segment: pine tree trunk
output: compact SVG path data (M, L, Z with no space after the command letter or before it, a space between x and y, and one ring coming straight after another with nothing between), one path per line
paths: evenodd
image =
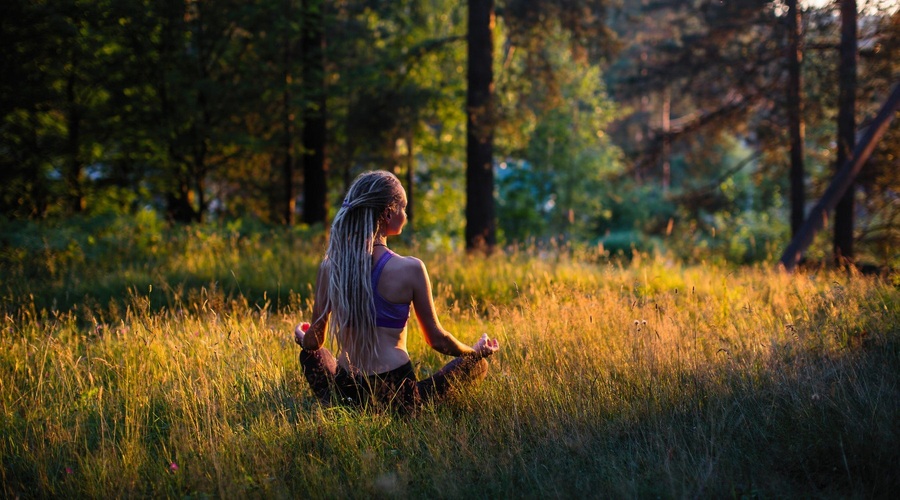
M496 232L495 209L493 195L494 183L492 154L493 150L493 71L492 67L493 45L492 31L494 20L494 0L469 0L467 119L466 218L465 240L467 251L479 249L490 252L496 244Z
M281 199L280 207L275 210L275 215L285 226L292 226L294 222L295 199L294 194L294 179L295 161L293 153L294 147L294 134L291 83L292 78L291 71L293 62L292 43L286 36L283 42L282 81L283 88L282 97L282 150L281 177L283 184L281 192ZM294 11L292 0L286 0L284 4L285 16L292 18Z
M855 146L855 97L857 82L857 13L855 0L840 0L841 26L838 127L836 169L840 169L845 163L852 160L852 152ZM834 229L834 259L840 264L853 258L854 203L855 183L850 185L836 207Z
M309 224L325 223L327 216L327 164L325 155L326 135L326 97L324 63L324 46L325 42L323 2L319 0L304 0L303 13L304 26L303 45L303 85L306 104L303 114L303 125L302 140L305 151L303 155L304 193L303 221Z
M802 60L801 37L801 13L798 7L798 0L788 0L788 22L789 30L788 69L789 77L787 93L787 109L789 126L790 150L791 236L796 236L804 221L805 201L804 131L804 124L802 116L801 71L800 65Z

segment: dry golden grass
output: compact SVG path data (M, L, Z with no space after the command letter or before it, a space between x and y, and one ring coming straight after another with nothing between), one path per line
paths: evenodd
M662 258L645 257L623 266L536 252L477 259L460 254L422 256L430 267L443 325L469 342L485 331L502 341L487 381L450 403L429 407L413 418L318 406L299 372L298 349L289 336L294 324L310 315L306 283L292 283L300 293L279 292L281 308L251 303L238 294L158 282L100 308L82 305L63 312L33 306L25 294L7 296L0 352L0 477L4 496L297 497L512 497L884 496L900 485L895 464L900 463L900 291L889 284L851 273L786 274L760 268L686 267ZM255 254L268 270L274 255L290 258L286 248L239 247L225 242L227 260L242 265L235 280L252 271ZM422 377L448 360L429 350L411 321L410 352ZM211 265L201 244L181 264L199 273ZM303 276L316 264L311 259L295 265Z

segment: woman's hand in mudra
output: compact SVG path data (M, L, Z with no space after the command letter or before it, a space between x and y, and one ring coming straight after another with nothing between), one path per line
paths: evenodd
M491 355L499 349L499 343L497 339L489 339L487 333L484 333L481 337L472 347L475 351L478 357L485 358Z
M294 333L294 339L296 343L302 347L304 338L306 331L310 328L310 324L307 322L303 322L295 328Z

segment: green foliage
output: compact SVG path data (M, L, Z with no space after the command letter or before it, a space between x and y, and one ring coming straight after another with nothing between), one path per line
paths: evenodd
M787 232L782 229L790 191L788 183L789 152L784 60L786 19L784 6L776 1L739 0L730 2L675 2L625 3L617 12L613 26L622 38L630 41L605 74L612 94L628 111L610 132L630 160L635 178L671 190L676 199L675 232L687 229L705 231L701 243L732 260L743 263L765 257L775 238L785 247ZM821 196L834 173L839 55L839 20L835 3L803 8L804 52L802 70L805 141L806 198L809 207ZM897 12L892 6L871 4L860 8L860 56L857 122L860 128L873 113L896 80L897 62L884 52L897 44ZM887 168L883 158L873 157L860 179L867 193L857 198L867 209L856 212L860 260L887 263L881 242L893 239L891 192L896 192L896 185L882 190L871 181ZM748 168L756 185L751 188L735 175L733 183L695 197L688 192L728 174L732 161L719 148L729 149L727 140L737 140L757 158ZM718 230L750 224L753 234L721 238L719 243L709 239L711 226ZM880 147L889 152L897 142L886 139ZM831 251L820 247L809 249L809 256ZM731 194L749 197L737 207ZM765 224L776 226L767 232ZM663 166L668 162L672 175ZM766 240L762 246L752 242Z
M596 245L603 251L604 255L616 258L627 258L631 256L636 252L653 252L662 250L659 239L646 236L644 233L634 230L614 230L606 233L596 241Z
M560 238L565 240L584 241L594 235L596 214L602 210L601 197L608 189L607 182L622 170L617 147L607 140L604 130L615 116L616 108L606 95L599 67L585 64L567 50L572 44L571 34L562 31L559 25L552 25L543 35L543 54L549 75L535 76L531 53L509 54L503 64L503 77L499 83L498 100L502 122L496 148L503 159L497 172L498 212L502 234L510 243L536 239Z
M49 231L4 253L33 252L48 259L32 269L57 269L60 263L89 261L96 252L112 258L114 245L59 236L67 224L87 233L104 233L87 220L142 218L149 208L168 221L196 221L204 216L224 228L231 222L263 226L282 219L284 205L300 199L303 115L317 106L318 89L309 79L302 40L312 31L306 7L323 16L327 35L325 76L329 173L328 198L334 211L351 179L362 170L387 167L412 184L414 220L405 238L431 248L458 248L464 226L466 3L449 1L252 2L46 1L10 0L3 5L4 80L0 83L0 212L8 221L43 220L38 229L9 225L11 233ZM711 259L742 263L762 262L786 244L787 159L781 85L782 15L778 4L766 1L633 3L516 1L498 2L495 36L497 207L501 244L601 244L613 254L660 249L697 261ZM826 7L806 9L808 52L803 68L809 201L820 196L833 173L837 51L818 49L837 42L836 16ZM857 233L861 260L896 268L898 236L897 127L892 127L861 176ZM859 122L863 124L897 75L898 13L886 6L860 23L864 44L860 61ZM830 252L827 239L820 239L807 255L816 260ZM662 133L663 104L669 109L671 135ZM664 181L662 156L669 160L672 175Z
M341 172L357 172L361 167L394 169L399 163L398 140L414 139L414 149L422 151L426 161L433 161L448 153L447 144L455 139L453 151L458 155L461 136L458 132L466 120L455 98L464 94L465 45L464 41L464 10L459 3L441 1L425 5L418 2L360 3L350 4L335 17L335 36L329 40L329 57L342 62L331 74L332 90L329 105L334 134L334 158Z
M599 492L617 497L754 496L889 496L899 485L894 469L900 457L900 392L900 291L886 282L853 274L786 275L770 269L683 265L637 253L629 264L596 262L544 250L479 259L459 253L418 254L429 264L442 324L464 341L473 341L484 330L502 342L485 383L410 418L317 405L299 369L292 328L311 313L311 304L296 293L273 309L221 287L179 288L177 277L165 271L152 288L137 286L104 308L84 299L71 309L47 309L35 303L43 292L40 282L4 291L4 332L0 339L0 455L3 496L338 497L596 496ZM311 283L322 242L316 236L288 231L259 235L244 223L215 228L171 228L143 214L139 220L106 220L107 224L162 237L145 243L144 258L158 248L154 268L197 272L238 265L237 276L252 268L273 300L283 276L308 265L308 273L293 275L295 290ZM411 321L408 347L421 377L432 373L448 360L431 350ZM5 221L2 235L15 234L17 247L42 234L60 246L84 239L73 230L10 226ZM85 253L91 262L70 261L58 273L72 276L102 262L106 255ZM144 263L120 260L110 270L123 282ZM83 224L101 236L103 224L98 219ZM10 287L8 266L3 268L3 285Z
M784 179L772 179L765 175L756 156L745 144L726 134L718 136L702 140L673 163L673 180L677 179L679 187L672 189L666 200L668 211L659 212L670 219L656 218L657 234L665 227L668 247L680 256L697 261L712 258L740 264L775 260L789 240L790 231L783 192L789 190Z
M104 310L108 307L123 307L130 294L155 290L152 294L154 308L167 307L187 296L193 296L203 288L217 290L229 299L239 296L253 304L281 307L295 294L308 298L308 284L313 278L326 245L321 231L301 226L291 229L276 229L251 219L237 220L219 225L189 226L172 226L162 221L154 210L142 210L132 217L113 214L75 219L65 224L37 223L30 221L3 221L0 243L0 270L4 308L14 307L13 297L31 297L35 308L65 311L80 303Z
M518 242L526 241L530 238L546 237L551 234L549 213L555 206L555 200L551 193L552 183L552 174L537 171L527 162L515 162L509 160L501 163L497 173L496 183L498 188L497 209L500 226L499 236L501 241Z
M445 161L445 165L436 164L427 169L419 172L416 184L417 194L414 217L411 222L412 228L406 229L405 233L412 235L417 242L432 250L443 250L450 251L461 246L463 241L464 215L461 209L464 205L465 193L464 171L458 162Z

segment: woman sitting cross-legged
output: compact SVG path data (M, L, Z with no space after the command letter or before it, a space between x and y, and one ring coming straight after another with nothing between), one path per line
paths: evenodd
M359 406L374 403L405 411L415 410L422 402L442 397L461 385L483 380L488 370L487 358L499 349L498 341L484 335L471 347L459 341L441 326L435 310L430 280L424 264L417 258L400 256L387 248L387 237L400 234L406 221L406 193L394 174L383 171L363 173L353 182L333 222L327 251L319 269L315 291L312 323L295 329L295 340L302 348L300 359L304 374L319 401ZM411 303L426 341L436 352L457 357L431 377L417 381L407 350L407 322ZM333 334L337 341L339 350L336 358L323 346L327 334Z

